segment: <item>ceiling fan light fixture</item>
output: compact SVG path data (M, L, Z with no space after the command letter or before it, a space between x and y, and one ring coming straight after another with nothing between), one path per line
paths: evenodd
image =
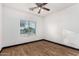
M40 14L42 8L42 10L50 11L50 9L45 7L46 4L49 4L47 3L36 3L37 7L35 7L31 8L32 11L37 8L38 8L39 12L38 10L38 14Z
M40 6L39 9L41 9Z

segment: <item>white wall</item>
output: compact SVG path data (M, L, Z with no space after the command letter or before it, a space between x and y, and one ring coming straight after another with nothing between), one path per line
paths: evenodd
M78 48L79 48L79 4L77 4L73 6L61 12L61 13L63 16L63 31L64 29L63 33L64 39L64 44L66 44L73 47ZM66 41L67 41L67 42L66 43Z
M2 38L3 40L2 35L2 4L0 4L0 51L2 47Z
M63 11L58 12L54 14L52 14L45 18L46 22L45 20L45 27L46 25L45 29L47 30L45 30L47 33L46 37L48 40L63 44L77 48L79 48L79 4L76 4L72 6L63 10Z
M42 39L43 35L42 37L43 30L43 26L42 28L43 24L42 22L43 22L41 18L33 14L28 13L23 11L12 8L4 6L3 9L4 12L3 13L4 16L3 21L4 22L3 25L3 36L4 38L3 43L3 47L12 45L24 43L28 42ZM36 21L36 35L31 36L23 35L25 36L21 35L20 34L20 19L30 20L35 21Z
M58 14L53 14L45 18L45 28L46 36L45 34L46 38L47 40L48 38L48 40L61 43L62 41L62 19L60 19L56 18L60 15ZM61 18L61 17L60 16L60 18Z

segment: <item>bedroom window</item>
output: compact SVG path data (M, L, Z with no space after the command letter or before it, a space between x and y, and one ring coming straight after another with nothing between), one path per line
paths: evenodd
M28 34L29 35L36 34L36 22L32 21L22 20L20 20L20 34Z

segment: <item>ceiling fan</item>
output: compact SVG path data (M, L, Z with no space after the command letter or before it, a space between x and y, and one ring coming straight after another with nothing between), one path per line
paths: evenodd
M49 11L51 10L45 7L44 6L49 3L35 3L36 5L36 7L29 8L32 12L33 10L38 8L39 9L38 13L39 15L42 9L48 11Z

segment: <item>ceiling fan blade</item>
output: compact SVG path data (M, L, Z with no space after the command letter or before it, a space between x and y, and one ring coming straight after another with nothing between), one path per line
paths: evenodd
M45 5L49 3L44 3L41 5Z
M39 7L41 7L47 4L48 3L37 3L35 4Z
M49 11L51 10L45 7L42 7L42 9Z
M33 11L35 9L39 7L31 7L33 8L28 8Z
M41 10L42 9L39 9L38 14L40 14Z

